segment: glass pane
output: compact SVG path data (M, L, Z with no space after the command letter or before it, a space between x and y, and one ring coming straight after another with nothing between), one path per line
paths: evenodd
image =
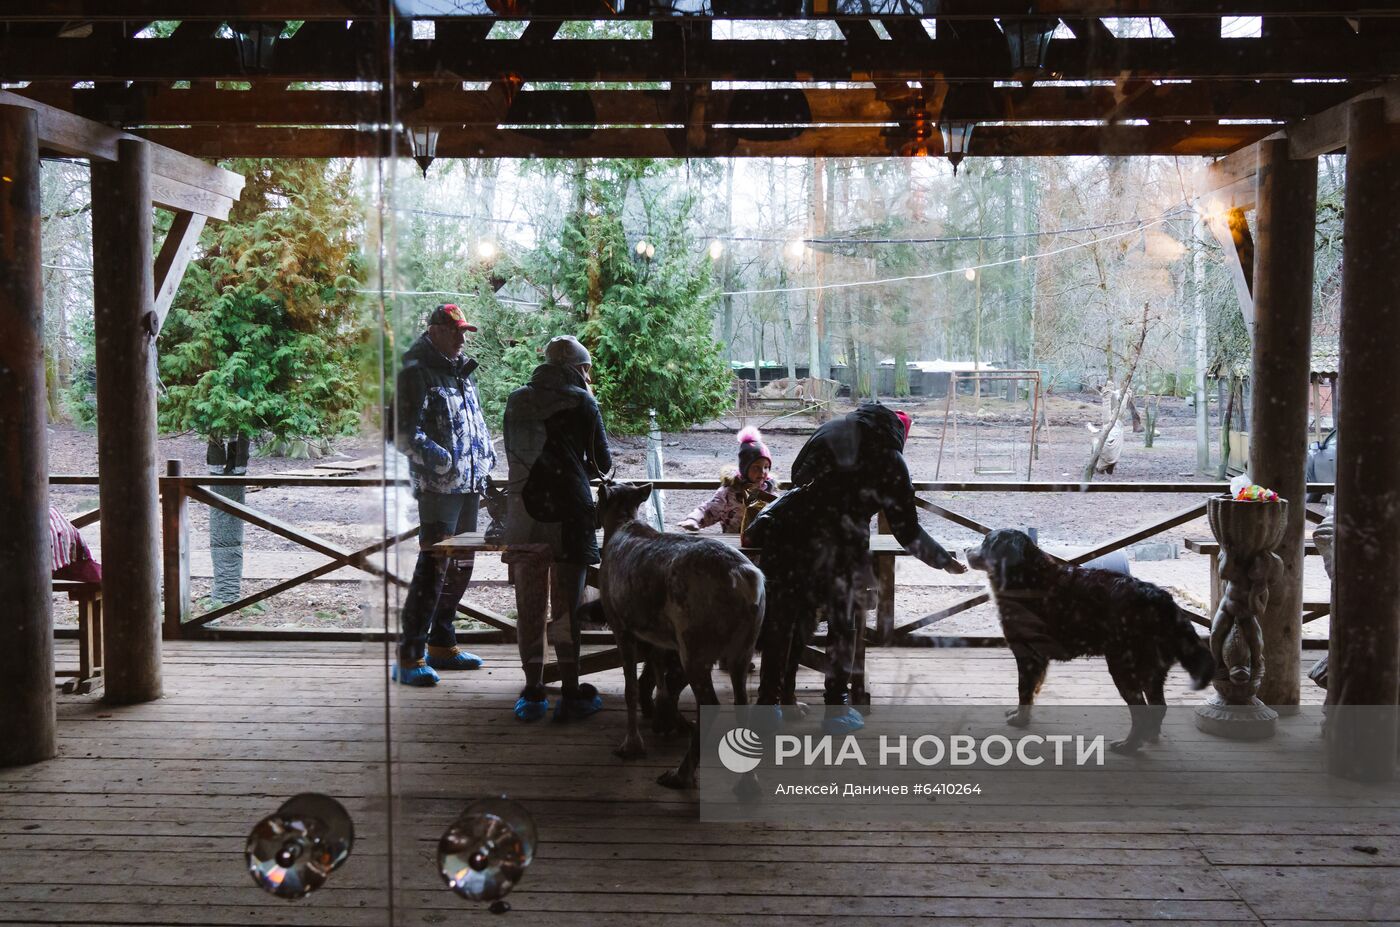
M316 916L347 924L385 924L389 916L388 700L385 452L380 355L384 313L378 247L383 220L382 110L390 27L383 19L225 22L199 19L90 25L60 40L106 81L7 84L8 92L81 119L41 116L43 251L45 357L49 366L48 501L77 528L56 546L68 576L96 582L54 592L58 668L76 691L58 694L58 758L5 775L21 846L11 847L27 860L20 883L3 886L8 915L27 922L239 922ZM109 125L147 141L149 203L127 178L137 171ZM129 294L142 261L154 268L154 314ZM148 691L132 691L132 666L159 673ZM56 42L41 24L17 44ZM335 66L319 70L305 63L334 49ZM149 246L116 248L147 233Z

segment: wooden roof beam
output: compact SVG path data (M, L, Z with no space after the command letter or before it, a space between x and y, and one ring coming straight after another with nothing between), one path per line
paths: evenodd
M1392 123L1400 123L1400 80L1370 90L1341 102L1318 114L1290 125L1276 133L1271 133L1268 138L1287 137L1291 158L1307 159L1338 151L1345 147L1348 128L1348 116L1352 104L1358 100L1376 98L1384 101L1386 120ZM1257 145L1251 144L1211 164L1204 179L1196 188L1199 195L1209 195L1214 203L1223 207L1250 208L1254 205L1254 187L1258 164Z
M24 21L161 19L166 20L286 19L305 20L387 19L384 0L220 0L216 3L187 0L46 0L3 13L0 20ZM1224 15L1363 16L1381 13L1376 0L1038 0L1037 10L1040 15L1079 16L1162 16L1207 17ZM871 3L837 0L809 18L933 17L970 18L1026 15L1026 0L877 0ZM568 5L555 0L515 0L513 15L523 19L588 20L615 18L640 19L675 19L668 9L638 7L635 11L624 8L619 16L598 0L579 0ZM458 15L493 18L499 14L487 0L463 0L453 7ZM754 13L750 18L776 18L778 14Z
M404 80L454 79L490 81L510 72L527 81L897 80L934 78L973 81L1014 79L1004 41L994 45L988 40L941 39L932 43L763 40L691 40L681 58L670 41L555 40L543 55L537 45L516 40L461 42L405 40L400 48L398 74ZM1361 34L1347 38L1226 40L1196 45L1173 39L1115 39L1110 53L1080 40L1052 40L1046 66L1063 79L1116 79L1121 77L1187 79L1400 78L1400 60L1391 37ZM0 40L0 78L7 80L247 80L259 77L242 73L232 39L195 40L166 47L168 40L28 39L4 38ZM315 43L299 44L294 38L280 49L265 80L335 81L375 79L380 48L373 34L353 29Z
M1292 120L1318 113L1356 94L1352 84L1236 81L1153 85L1142 81L1128 97L1116 86L1073 87L1051 86L987 88L964 105L961 115L978 121L1136 119L1163 121L1233 118ZM383 103L375 91L328 90L287 90L255 82L253 90L174 89L139 83L118 94L66 87L46 87L16 91L22 95L89 118L131 126L182 125L352 125L370 120ZM806 89L813 122L883 122L892 119L887 103L915 96L904 81L874 89ZM422 83L422 104L412 112L415 123L435 125L497 124L505 112L502 101L482 91L464 91L455 83ZM634 125L671 121L672 92L639 90L548 91L590 97L598 125ZM734 90L712 92L712 121L721 121ZM924 81L925 95L940 82Z
M1384 101L1386 119L1392 123L1400 123L1400 81L1394 81L1367 91L1287 127L1285 134L1289 141L1290 156L1295 159L1304 159L1334 152L1345 148L1348 129L1348 116L1352 103L1365 99L1377 98Z
M245 180L242 176L215 166L168 147L153 143L150 147L152 196L155 204L177 211L183 211L225 220L233 203L240 195ZM0 91L0 104L21 106L35 110L38 116L39 139L41 148L108 163L117 160L118 140L134 136L6 91Z
M980 126L972 138L972 156L1168 155L1215 156L1250 144L1270 129L1266 126L1179 124L1139 126ZM596 129L579 139L573 130L531 130L527 132L491 127L443 128L437 145L438 158L507 157L673 157L679 154L674 143L679 134L663 129ZM376 157L388 154L388 135L344 129L209 128L143 130L140 134L156 142L188 151L231 157ZM708 145L691 144L686 153L694 157L734 157L807 156L858 157L889 156L905 141L896 131L871 126L811 127L793 141L763 142L740 139L721 129L710 132ZM938 155L936 138L929 155ZM400 144L395 153L405 154Z

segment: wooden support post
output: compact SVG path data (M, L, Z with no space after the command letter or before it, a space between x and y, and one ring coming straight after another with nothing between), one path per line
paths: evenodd
M1400 695L1400 513L1400 381L1395 372L1394 346L1400 343L1400 314L1395 305L1400 278L1400 128L1386 124L1383 101L1366 100L1350 109L1347 150L1339 378L1336 412L1338 450L1335 503L1335 600L1330 627L1329 700L1335 706L1328 723L1329 772L1353 779L1384 782L1395 774L1397 733L1390 712L1377 707L1348 711L1355 706L1395 706Z
M149 155L144 141L119 139L117 161L92 164L94 312L102 548L104 560L105 700L119 704L149 701L161 696L160 514L156 470L155 347L157 317L153 307L152 226Z
M187 514L187 501L179 479L182 474L182 462L177 459L167 460L166 474L169 478L161 483L163 588L164 624L162 636L166 640L179 639L182 635L183 624L190 618L191 609L190 590L189 533Z
M1250 421L1249 468L1253 481L1276 491L1290 503L1283 538L1278 553L1284 565L1280 581L1271 588L1266 611L1259 616L1263 630L1265 674L1257 698L1279 711L1299 704L1303 583L1305 470L1308 422L1317 172L1317 159L1291 160L1287 139L1259 142L1258 159L1254 286L1253 384Z
M50 540L49 536L40 223L40 174L37 119L28 109L0 105L0 332L0 449L0 565L0 599L5 613L0 626L0 767L22 765L50 759L56 751Z

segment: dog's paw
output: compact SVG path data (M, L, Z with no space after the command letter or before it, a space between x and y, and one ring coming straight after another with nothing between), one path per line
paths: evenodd
M656 780L658 784L668 788L679 790L687 790L696 788L696 781L694 773L685 774L679 768L662 773Z
M1126 739L1114 741L1109 745L1109 749L1114 752L1121 755L1133 755L1138 751L1142 742L1131 738Z
M1006 713L1006 723L1011 726L1019 728L1024 728L1029 726L1031 719L1031 713L1029 709L1025 708L1009 709Z
M635 759L645 757L646 751L644 743L640 736L633 736L629 735L613 753L621 759Z

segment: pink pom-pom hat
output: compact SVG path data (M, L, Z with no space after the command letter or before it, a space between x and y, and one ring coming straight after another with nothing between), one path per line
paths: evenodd
M756 460L767 459L771 468L772 458L770 453L763 441L759 430L755 427L750 426L743 428L736 437L739 444L738 459L740 478L747 479L748 469Z

